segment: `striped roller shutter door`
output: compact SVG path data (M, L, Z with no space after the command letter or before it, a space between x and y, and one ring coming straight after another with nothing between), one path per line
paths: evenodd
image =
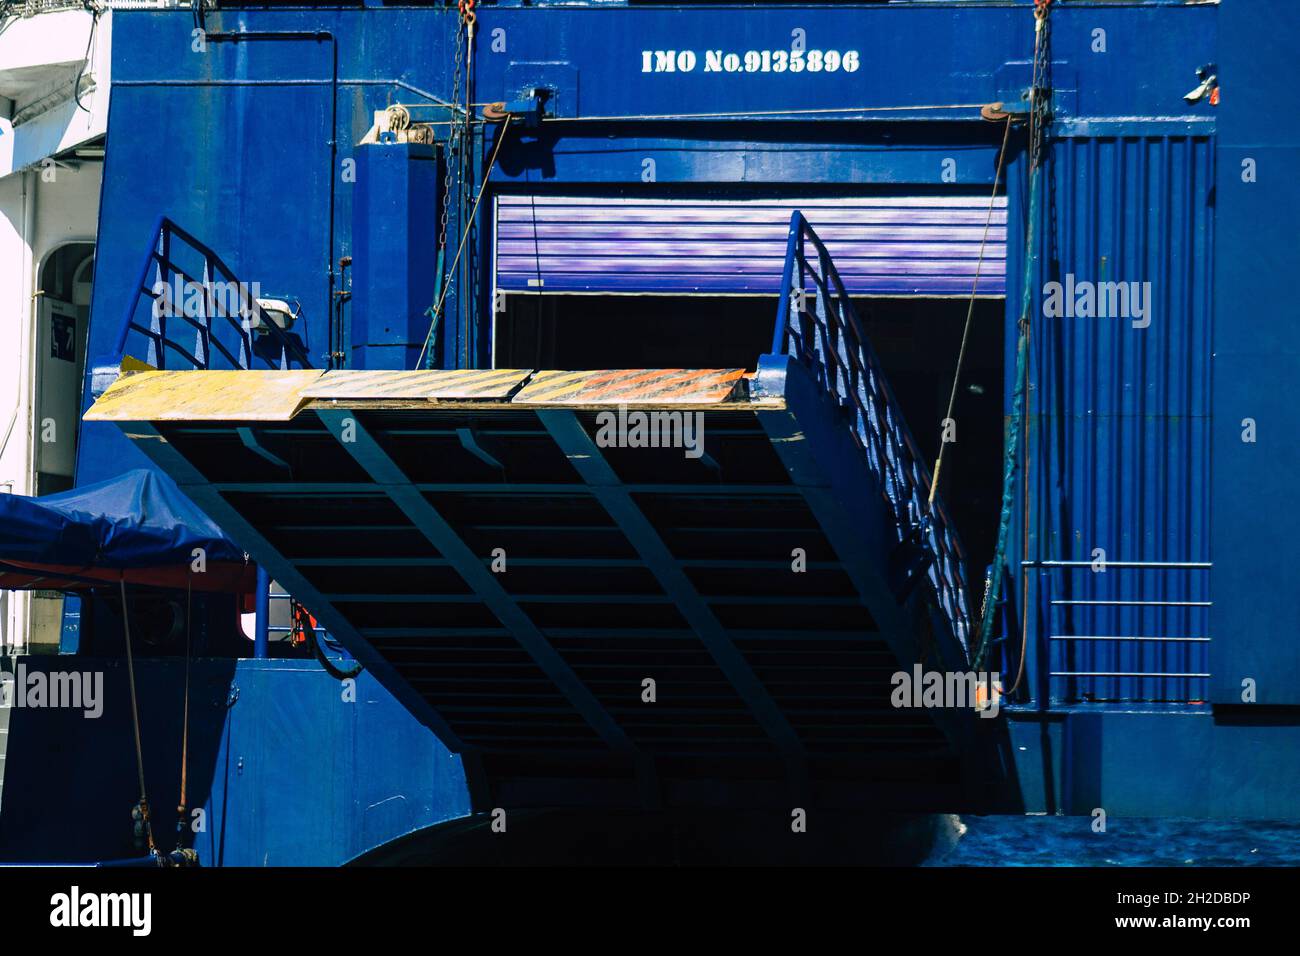
M763 200L651 200L618 198L503 195L498 197L495 257L497 288L506 292L772 294L779 292L791 211L801 210L824 240L850 293L863 295L964 296L971 292L989 205L988 196L904 196ZM1006 197L997 197L980 274L979 295L1002 296L1005 289Z

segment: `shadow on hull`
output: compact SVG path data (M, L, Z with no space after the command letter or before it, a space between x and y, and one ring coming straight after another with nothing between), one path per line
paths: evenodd
M494 830L492 814L482 814L420 830L359 856L351 866L447 866L587 865L686 866L709 865L847 865L916 866L952 850L965 828L952 814L813 813L808 819L806 832L794 832L792 815L768 811L608 812L557 810L513 811L505 820L506 831Z

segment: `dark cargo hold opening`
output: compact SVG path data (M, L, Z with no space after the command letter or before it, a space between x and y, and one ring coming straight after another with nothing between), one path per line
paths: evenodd
M977 299L960 383L953 412L956 439L945 453L940 491L965 546L973 599L977 603L985 572L993 556L1000 503L1003 443L1004 323L1005 299ZM969 301L958 299L871 299L855 299L855 305L913 434L931 470L939 448Z
M563 295L507 294L495 328L495 364L497 368L588 369L646 368L755 368L758 357L771 350L777 303L770 296ZM1002 443L1003 327L1004 300L1000 298L977 298L963 374L954 411L957 439L946 452L942 492L965 545L972 582L978 585L993 554L999 505ZM969 301L964 298L904 298L856 297L853 303L930 467L937 453Z
M755 368L759 356L770 351L776 318L775 298L769 296L552 295L506 295L506 310L497 317L495 365L500 368L535 368L576 370L616 368Z

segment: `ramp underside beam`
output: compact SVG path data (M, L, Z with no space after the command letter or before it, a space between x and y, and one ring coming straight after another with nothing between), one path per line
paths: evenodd
M169 442L149 423L140 422L131 424L128 434L153 463L175 480L189 498L245 549L295 598L310 608L330 634L338 638L359 661L451 750L473 758L474 747L464 742L427 700L402 679L390 662L369 642L281 552L251 523Z
M789 761L802 762L805 753L799 738L716 617L626 489L597 446L569 409L546 409L538 413L545 427L608 513L671 598L780 752Z
M617 752L633 755L636 749L623 731L496 578L438 511L412 484L404 473L367 431L354 413L346 409L320 409L317 414L339 443L373 479L411 522L450 564L525 650L605 743Z

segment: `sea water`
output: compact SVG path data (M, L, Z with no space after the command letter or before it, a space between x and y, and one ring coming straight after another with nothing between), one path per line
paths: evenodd
M938 843L924 865L931 866L1204 866L1300 866L1300 822L1107 817L1104 830L1097 832L1091 816L963 816L954 819L955 839Z

